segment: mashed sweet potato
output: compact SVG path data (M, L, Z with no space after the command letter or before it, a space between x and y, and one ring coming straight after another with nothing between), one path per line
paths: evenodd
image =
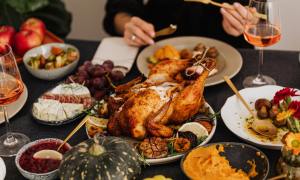
M224 157L218 153L224 151L224 147L220 145L218 149L215 144L211 146L198 148L190 152L186 158L183 163L183 167L187 176L194 180L207 180L211 179L216 180L250 180L249 175L242 170L237 170L231 167L228 160ZM252 174L256 174L253 171Z

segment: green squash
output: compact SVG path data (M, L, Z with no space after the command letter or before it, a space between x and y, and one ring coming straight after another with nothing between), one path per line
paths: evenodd
M139 154L133 146L132 146L126 141L120 138L107 136L107 137L100 136L96 136L92 139L89 139L77 145L65 154L62 161L59 169L59 173L61 180L68 180L72 179L75 180L79 179L86 180L96 180L98 179L105 180L134 179L141 171L141 158Z

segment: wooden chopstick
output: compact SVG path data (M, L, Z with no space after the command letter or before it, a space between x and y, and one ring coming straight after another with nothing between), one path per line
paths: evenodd
M68 140L82 127L87 121L89 119L87 115L69 134L65 139L62 144L58 147L57 151L59 151Z
M269 180L277 180L286 178L288 176L286 174L282 174L268 179Z
M228 9L233 10L234 10L234 7L231 5L227 5L213 1L209 1L211 2L207 3L208 4L211 4L219 7ZM254 16L255 16L262 19L267 20L267 15L256 12L255 11ZM186 2L196 2L206 4L202 2L200 1L202 0L183 0Z
M256 117L256 116L253 111L252 111L250 107L243 97L241 96L239 92L235 86L229 78L228 76L225 76L223 77L226 82L232 90L236 95L242 102L244 105L254 118Z

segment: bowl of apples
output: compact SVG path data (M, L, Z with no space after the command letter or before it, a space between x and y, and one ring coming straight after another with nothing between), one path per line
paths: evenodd
M23 58L23 61L28 71L34 76L40 79L46 80L50 80L59 79L67 75L73 71L76 67L79 61L80 56L79 51L75 46L69 44L61 43L50 43L48 44L42 45L32 49L26 52Z

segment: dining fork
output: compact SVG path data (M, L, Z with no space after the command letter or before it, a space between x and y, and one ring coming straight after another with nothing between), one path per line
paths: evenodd
M215 6L217 6L222 8L231 9L229 10L234 10L234 7L232 5L219 3L212 0L183 0L186 2L199 2L205 4L211 4ZM255 12L254 15L255 16L258 18L260 18L266 20L267 18L268 17L264 14L259 13Z

